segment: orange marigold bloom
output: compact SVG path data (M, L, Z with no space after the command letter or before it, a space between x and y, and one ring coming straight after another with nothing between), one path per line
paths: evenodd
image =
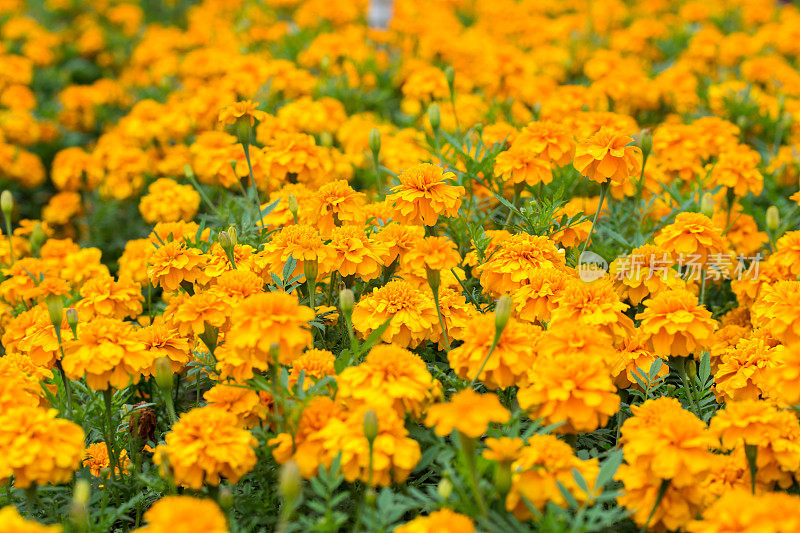
M518 234L497 241L497 251L482 264L475 267L474 271L480 278L481 285L492 294L497 296L511 292L529 283L533 270L540 268L548 268L563 269L565 262L564 254L558 250L553 241L546 237L523 234Z
M670 372L664 357L655 355L647 345L647 338L637 329L633 335L623 340L617 349L615 358L611 368L611 374L616 386L621 389L632 387L640 388L637 382L636 377L645 382L647 381L644 376L649 376L650 368L656 359L663 359L662 365L656 375L658 379L665 376Z
M412 270L423 271L427 269L435 271L449 270L458 266L461 261L461 257L458 252L455 243L446 237L439 237L431 236L420 239L415 243L414 247L407 252L403 259L404 266Z
M323 242L318 230L313 226L302 224L285 226L278 232L272 238L257 255L267 266L267 272L282 276L284 266L291 256L296 262L296 267L290 276L294 277L304 275L304 265L306 261L317 261L319 273L327 272L332 252Z
M180 335L177 329L166 323L163 317L157 317L152 324L137 331L137 336L144 345L145 349L153 358L153 366L149 373L153 374L155 370L155 361L165 356L170 362L173 373L179 373L192 358L189 342L186 338Z
M410 226L397 223L389 223L373 236L374 241L385 244L389 250L389 255L386 260L387 264L390 264L396 260L405 256L405 254L415 247L418 241L424 238L425 234L424 228L417 226Z
M393 345L378 345L371 349L364 362L359 365L345 369L337 376L338 393L337 398L343 399L350 409L356 406L369 406L377 402L388 401L401 418L407 412L417 417L436 399L441 396L441 384L431 376L424 361L417 355L403 348Z
M374 288L371 294L363 295L354 308L352 319L354 329L364 338L391 318L391 322L381 337L384 342L394 344L406 348L414 348L425 340L438 340L437 331L438 317L432 296L416 289L406 281L394 280L380 288Z
M478 313L475 307L471 304L467 302L461 291L447 287L441 287L439 290L439 305L448 339L461 339L466 338L470 322ZM439 339L440 349L444 349L444 337Z
M208 292L215 294L224 299L230 302L237 302L247 297L262 292L264 283L262 279L256 273L246 270L237 270L226 271L213 279L213 284L209 287Z
M673 223L663 228L655 237L656 246L672 254L673 258L677 257L694 256L702 264L707 263L710 255L723 253L726 247L722 235L722 230L716 226L708 217L700 213L683 212L678 215Z
M446 180L456 178L452 172L445 172L441 167L423 162L400 173L398 177L400 184L392 189L392 194L387 196L387 201L393 203L397 220L405 224L423 224L427 226L435 225L440 215L449 217L456 216L461 202L461 198L465 193L464 187L446 184Z
M3 524L4 530L10 533L62 533L63 529L61 525L43 525L33 520L27 520L20 514L14 505L10 504L0 509L0 524Z
M648 400L639 406L632 406L633 416L625 421L621 429L621 439L626 463L620 467L615 477L625 485L625 493L618 498L619 503L633 512L633 519L641 526L647 522L654 507L662 483L666 480L670 481L662 500L649 522L651 527L678 529L692 519L708 496L702 492L700 485L712 467L714 455L709 451L715 444L715 440L704 423L689 411L684 410L677 399L664 397L654 400Z
M88 445L84 453L83 466L89 468L92 476L99 477L106 477L101 471L110 467L110 462L107 444L103 442ZM128 458L127 451L122 449L116 464L116 474L120 476L123 472L127 472L130 467L130 459Z
M765 374L776 365L776 358L784 349L783 345L771 346L764 338L755 337L741 340L735 346L723 352L719 358L718 365L714 373L715 391L718 401L735 401L747 399L755 400L760 398L767 390L763 382Z
M780 487L787 488L793 484L800 465L800 422L792 411L779 409L768 402L757 400L728 401L724 410L718 411L710 423L710 431L718 437L725 448L732 449L746 445L756 446L758 450L756 456L757 480L766 483L778 483Z
M364 209L366 202L366 197L363 193L354 191L346 180L337 180L322 185L308 201L309 206L305 211L306 215L303 220L315 225L323 236L328 237L335 226L342 224L357 224L362 225L365 220Z
M356 275L364 281L369 281L379 276L389 254L387 249L382 245L370 239L360 226L348 225L334 228L331 233L331 242L327 245L331 256L329 262L330 270L339 272L341 276Z
M746 145L734 146L720 154L710 173L710 178L713 186L721 185L732 191L737 196L744 196L751 191L755 196L760 195L763 189L763 177L757 168L762 159L759 153Z
M609 334L615 341L626 337L633 332L633 321L623 313L629 306L621 302L611 283L606 280L598 280L588 283L575 279L566 283L555 302L555 308L551 314L551 325L564 324L582 324L599 329Z
M219 485L222 476L234 484L254 467L257 461L254 449L258 444L256 438L246 429L241 428L239 421L235 415L220 408L211 406L193 409L182 415L165 437L166 443L156 447L153 457L155 464L160 466L162 475L167 475L167 465L177 484L196 490L201 489L204 484Z
M103 317L98 317L88 322L79 324L77 328L77 340L69 338L64 339L64 355L62 363L68 378L75 380L85 377L87 385L94 390L104 390L110 388L123 389L129 385L138 383L143 373L149 374L149 370L154 363L153 354L148 351L131 325L120 320Z
M139 210L145 222L152 224L160 222L190 221L197 213L202 198L192 185L182 185L169 178L159 178L148 187L148 194L141 197L139 204Z
M535 268L530 271L528 284L521 286L512 293L515 313L519 319L528 322L550 322L551 314L556 306L556 301L570 280L569 276L563 271L550 268Z
M648 336L648 345L656 355L687 356L708 347L717 324L711 317L711 312L699 305L697 297L686 290L668 290L660 293L644 303L645 309L635 317L641 320L640 330Z
M195 248L188 248L184 243L177 241L170 241L159 248L151 255L147 272L150 282L155 286L161 286L165 291L172 292L177 291L183 281L190 282L198 281L202 274L202 268L205 261L201 252Z
M429 408L425 422L428 427L433 427L436 434L443 437L450 435L455 429L468 437L477 438L484 434L489 423L506 423L510 418L510 412L502 405L495 394L479 394L469 387L454 394L448 402L435 404Z
M200 531L207 533L229 533L226 516L212 499L203 499L182 495L164 496L152 505L144 514L143 518L147 525L136 530L136 533L189 533Z
M219 113L218 121L223 124L234 124L240 120L248 121L250 126L254 125L256 119L260 121L266 117L266 112L258 110L259 102L252 102L248 100L243 100L222 108Z
M519 133L517 138L524 141L529 149L535 152L545 159L558 166L565 166L572 161L575 151L576 144L570 128L557 122L551 121L534 121L525 126Z
M9 477L14 475L14 487L25 489L33 485L59 484L68 482L79 467L83 456L85 435L82 427L70 421L58 418L56 409L43 409L36 407L16 407L0 414L0 479L6 484Z
M770 256L769 261L777 267L788 278L797 278L800 274L800 231L789 231L776 241L774 253Z
M129 279L124 278L117 280L110 276L96 276L86 281L80 289L81 299L74 306L83 320L88 320L95 316L105 316L120 319L138 317L142 312L142 303L144 299L139 284Z
M205 331L207 325L214 328L223 328L226 324L231 308L219 295L211 292L200 292L181 299L170 319L173 324L177 326L180 335L184 336L197 335L202 335Z
M600 183L610 182L615 185L620 185L631 178L639 175L642 164L642 153L640 147L630 146L634 139L606 128L601 128L598 132L587 139L579 143L576 149L573 163L576 169L590 180Z
M795 346L784 349L777 349L772 352L772 363L771 368L766 369L762 372L761 385L767 396L786 405L800 405L800 387L796 387L800 380L800 350Z
M800 530L800 499L796 495L779 492L757 491L754 496L748 486L726 491L722 496L703 511L701 519L693 520L687 524L686 530L691 533L718 533L768 531L779 533L788 533Z
M446 508L435 511L424 517L420 516L394 529L394 533L473 533L475 529L473 521L467 516L457 513Z
M571 446L552 435L536 434L529 437L527 445L522 450L519 458L512 463L512 485L505 502L505 508L521 521L531 519L531 512L525 501L540 511L549 503L566 507L567 503L559 486L560 485L578 501L583 502L592 496L581 489L575 479L573 471L577 470L590 488L594 485L599 469L597 458L584 461L575 456Z
M536 357L536 349L537 341L541 335L541 329L537 326L510 318L504 329L492 353L478 378L489 389L507 388L514 385L525 386L529 383L529 371ZM495 318L492 313L476 315L467 325L464 331L463 344L451 350L447 355L449 363L457 375L466 381L476 378L480 367L492 347L495 335Z
M52 368L60 357L59 345L55 330L45 304L41 304L27 311L24 311L9 321L2 336L2 344L8 354L26 354L35 365L48 368Z
M609 274L613 281L616 289L622 299L629 299L632 305L638 305L646 298L668 289L684 288L685 284L678 270L671 268L676 264L669 254L657 246L647 244L632 250L629 255L615 259L609 267Z
M266 415L266 407L257 392L244 386L236 386L232 384L217 384L204 393L203 397L210 406L221 409L234 415L244 427L251 427L257 424Z
M299 304L295 295L277 291L257 294L244 299L233 310L230 317L231 326L226 340L233 348L248 353L254 367L265 370L272 361L270 351L273 344L278 344L278 363L289 364L302 353L303 349L311 345L313 339L308 324L314 317L314 310Z
M551 163L534 150L530 148L525 140L518 137L508 150L499 153L495 160L495 172L501 176L507 183L518 184L536 185L540 183L549 184L553 179Z
M800 300L800 281L790 281L782 280L771 284L764 284L758 299L751 309L754 326L763 327L778 340L787 345L795 345L800 344L800 308L797 304Z
M292 362L292 366L289 376L289 385L294 386L298 381L301 373L304 373L303 389L307 389L316 381L326 376L331 376L335 374L334 363L336 358L333 353L327 350L319 349L311 349L304 352Z

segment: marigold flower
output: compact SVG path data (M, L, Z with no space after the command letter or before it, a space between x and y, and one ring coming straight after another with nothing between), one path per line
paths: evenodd
M449 363L457 375L464 380L470 380L477 377L490 390L515 386L527 386L530 381L529 371L536 358L537 342L543 333L538 326L518 321L512 318L507 323L491 355L488 359L479 376L477 375L493 344L495 335L495 317L491 314L479 314L470 321L464 330L463 344L451 350L447 355Z
M65 483L72 478L74 471L78 469L83 456L85 435L83 429L78 425L70 421L57 418L57 411L53 409L43 409L36 407L16 407L0 414L0 480L4 480L13 475L16 488L27 488L34 484L40 485Z
M492 294L497 296L510 293L524 285L529 283L532 273L536 269L544 268L563 269L565 264L565 257L556 247L553 241L546 237L523 234L518 234L497 241L497 250L482 264L475 267L474 272L480 276L481 285Z
M335 226L343 224L363 225L365 220L364 211L366 200L365 194L352 189L346 180L337 180L322 185L308 201L307 217L303 217L304 222L308 218L307 223L313 223L324 237L328 237Z
M267 293L262 293L251 296L241 301L233 310L230 317L231 326L226 340L233 348L247 353L254 367L264 370L272 363L270 351L273 344L278 344L278 363L289 364L302 353L303 349L312 344L312 336L308 324L315 316L313 310L305 306L301 306L294 295L278 291Z
M329 266L331 271L337 271L342 276L356 275L363 280L367 281L377 278L381 273L389 251L382 245L369 238L361 227L349 225L334 228L331 233L331 242L327 245L330 252Z
M233 124L240 120L248 121L250 126L254 125L256 120L262 121L266 116L266 112L258 110L259 102L252 102L248 100L243 100L222 108L219 113L218 121L224 125Z
M645 382L651 367L656 359L662 359L662 364L655 378L661 378L669 374L669 368L663 356L657 356L647 347L647 338L637 329L633 335L623 340L616 350L616 356L611 367L611 374L616 386L621 389L626 389L633 386L640 389L636 377Z
M405 281L395 280L380 288L374 288L371 294L363 295L354 308L352 320L354 329L364 338L391 318L391 322L380 338L385 342L395 344L404 348L414 348L427 339L438 340L437 331L438 317L432 296L426 294Z
M710 255L724 253L725 247L721 230L706 216L700 213L684 212L678 214L674 222L662 229L655 237L655 245L671 254L673 258L680 256L694 258L703 266L707 263Z
M440 167L425 162L412 167L400 173L398 177L400 184L392 189L392 194L387 196L387 200L395 205L395 216L399 222L406 224L423 224L427 226L435 225L440 215L448 217L456 216L461 202L461 198L465 192L465 188L447 184L445 180L456 178L452 172L446 172Z
M219 295L209 292L200 292L195 294L181 298L179 304L170 318L172 323L177 326L179 334L183 336L202 335L205 331L207 325L214 328L222 328L226 325L231 308Z
M423 272L427 269L434 271L445 271L458 266L461 261L461 257L458 252L455 244L449 239L445 237L431 237L420 238L411 249L407 251L403 258L403 265L409 269Z
M425 234L424 227L404 225L397 223L389 223L373 236L374 241L385 244L389 251L389 254L386 260L387 264L390 264L399 258L403 257L417 245L418 241L424 238Z
M298 383L300 374L304 372L303 390L307 389L316 381L326 376L331 376L335 374L334 363L336 358L333 353L327 350L317 349L312 349L304 352L292 362L292 366L289 376L289 385L293 386Z
M768 390L763 384L764 377L776 364L776 357L784 350L783 346L771 346L764 338L754 337L747 339L742 339L719 356L717 367L714 373L715 391L718 401L735 401L747 399L756 400Z
M597 458L583 461L574 455L572 448L566 443L551 435L535 434L528 439L527 446L521 449L520 457L512 463L512 487L506 498L505 507L520 520L529 520L532 514L526 504L526 500L535 508L541 511L551 502L559 506L568 505L559 487L559 484L578 501L582 503L593 496L580 489L575 479L574 470L578 471L589 487L593 487L599 468Z
M571 279L563 271L550 268L537 268L531 270L529 276L529 283L518 288L512 294L515 313L519 319L530 323L550 321L551 315L556 306L555 301Z
M720 154L710 173L710 178L713 185L721 185L729 189L737 196L741 197L751 192L756 196L760 195L763 189L763 177L757 168L761 160L759 153L745 145L737 145Z
M454 394L448 402L435 404L429 408L425 422L428 427L433 427L436 434L443 437L450 435L454 429L470 438L477 438L484 434L489 423L506 423L510 418L510 412L501 405L496 395L492 394L479 394L470 387Z
M161 222L191 221L197 213L201 199L199 193L190 185L182 185L169 178L160 178L149 186L147 195L142 196L139 203L139 209L143 219L150 224Z
M495 160L495 171L508 183L517 184L536 185L540 183L549 184L553 179L551 163L537 152L529 147L524 139L517 137L508 150L499 153Z
M769 259L770 263L774 264L788 278L795 278L800 276L800 231L789 231L776 241L774 253L770 255Z
M559 167L569 164L572 160L575 152L575 140L569 128L562 124L552 121L535 121L522 128L517 137L520 141L524 140L528 148Z
M33 520L27 520L20 514L14 505L8 505L0 509L0 521L6 531L16 533L60 533L64 530L61 525L42 525Z
M153 323L137 331L137 336L144 346L146 351L153 357L153 365L159 358L167 358L170 362L173 373L179 373L192 358L189 342L186 337L180 335L177 328L167 324L162 317L157 317ZM154 366L152 366L149 374L154 374Z
M394 533L473 533L475 530L473 522L469 517L452 511L446 508L443 508L424 517L420 516L394 529Z
M88 445L84 453L83 466L89 468L92 475L96 477L104 477L102 470L110 467L110 462L107 444L103 442ZM116 464L116 474L120 475L128 470L131 462L127 455L127 451L122 449Z
M181 495L164 496L152 505L144 514L143 518L147 525L136 530L136 533L189 533L199 531L210 533L228 533L227 519L216 503L210 499L203 499Z
M142 312L142 304L144 300L139 284L129 279L114 280L112 276L96 276L86 281L80 289L81 299L75 304L75 308L84 321L96 316L104 316L120 319L138 317Z
M290 257L296 261L295 270L291 273L291 277L304 276L304 266L306 261L316 261L320 274L328 271L333 253L331 249L324 244L318 230L313 226L302 224L285 226L278 232L271 239L258 254L259 259L266 264L266 271L282 277L284 266Z
M486 459L500 463L510 463L518 459L522 451L526 444L521 438L516 438L503 437L499 438L488 438L483 441L488 448L482 452L482 456Z
M197 281L201 276L204 259L199 249L187 247L183 242L171 241L159 248L151 255L147 272L151 283L155 286L160 286L165 290L171 292L177 291L183 281L190 282Z
M255 466L257 459L254 449L257 445L257 441L247 429L242 429L236 415L219 408L211 406L194 409L182 415L165 437L166 443L156 447L153 457L155 464L161 466L162 476L170 472L177 484L196 490L201 489L204 484L219 485L221 476L225 478L231 483L235 483Z
M769 492L753 494L747 487L741 487L725 493L716 501L703 511L701 519L693 520L686 525L686 530L692 533L719 533L767 530L781 533L795 531L800 527L800 499L796 495L777 492Z
M767 402L756 400L728 401L725 410L718 411L710 423L710 431L718 437L725 448L732 449L746 445L757 446L756 462L757 470L756 479L765 483L777 483L783 488L787 488L793 484L795 474L800 466L800 423L792 412L779 409Z
M235 415L238 421L245 427L251 427L257 424L265 416L267 409L257 392L244 386L236 386L232 384L217 384L204 393L203 397L209 405L218 408Z
M564 324L581 324L602 330L607 333L615 340L625 338L633 332L633 321L623 313L629 306L621 302L611 283L604 280L598 280L588 283L576 279L566 282L555 302L555 308L551 313L551 325Z
M708 347L717 324L711 317L711 312L698 304L697 297L685 290L670 290L662 292L645 302L645 310L635 317L641 321L640 329L648 336L648 345L656 355L687 356Z
M576 149L573 163L576 169L590 180L600 183L610 182L615 185L620 185L640 173L642 164L642 153L639 147L630 145L634 140L607 128L603 128L587 139L579 143Z
M800 296L800 281L788 281L782 280L771 284L765 284L762 288L758 299L751 309L752 313L753 325L766 328L776 339L788 345L800 344L800 308L796 305Z
M85 377L87 385L94 390L104 390L110 388L123 389L129 385L138 383L144 373L149 375L149 370L154 363L153 354L147 351L146 347L130 324L117 319L97 317L91 321L79 324L77 328L77 340L64 338L64 356L62 362L65 373L70 379L77 380Z
M35 365L48 368L52 368L60 357L59 345L55 330L45 305L41 304L21 313L9 321L5 328L1 341L7 353L12 354L26 354Z
M648 297L669 289L684 288L685 283L677 269L673 269L675 262L667 252L656 246L647 244L632 250L629 255L616 259L609 265L609 274L621 299L629 299L632 305L637 305Z
M407 412L417 417L436 399L441 396L441 385L430 374L425 363L420 357L406 349L393 345L378 345L371 349L364 362L356 366L344 369L337 377L338 393L337 398L341 398L351 409L356 406L369 406L378 401L388 401L401 418Z

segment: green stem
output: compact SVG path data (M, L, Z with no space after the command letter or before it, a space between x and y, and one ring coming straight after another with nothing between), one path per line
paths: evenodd
M496 347L500 338L500 334L496 333L492 344L490 349L485 357L482 362L475 376L469 384L469 388L472 388L474 386L482 372L489 359Z
M678 373L681 380L683 384L692 411L697 415L697 407L694 399L693 394L685 366L686 362L686 357L682 357L678 359L677 366Z
M487 507L482 494L479 488L477 472L474 459L475 445L474 440L459 431L458 434L461 445L461 450L465 463L469 471L469 477L470 485L481 513L483 516L487 516Z
M451 348L441 310L441 307L439 301L439 292L438 287L433 292L434 299L436 307L438 317L442 333L442 336L444 343L446 351L449 352Z
M605 197L609 187L609 182L604 182L606 183L601 184L600 197L598 207L592 221L589 233L581 248L580 253L582 254L585 250L592 235L597 220L602 209Z
M373 152L373 162L379 193L379 197L384 194L384 189L382 177L382 173L380 169L379 160L379 155Z
M109 474L109 480L115 479L116 467L117 461L116 448L114 445L114 429L112 410L112 397L113 393L110 387L102 391L105 407L106 422L107 428L106 443L109 460L110 473Z
M243 146L245 157L247 163L251 181L251 185L254 192L257 214L261 223L261 227L264 227L263 215L261 210L261 206L259 200L258 190L255 182L253 169L251 163L249 152L249 143L242 143Z
M701 268L700 270L701 282L699 300L700 305L704 305L706 288L706 272Z
M66 399L66 417L71 420L72 417L72 401L71 380L68 379L62 365L61 359L57 359L56 365L60 373L64 387ZM59 339L59 346L62 360L64 356L64 352Z

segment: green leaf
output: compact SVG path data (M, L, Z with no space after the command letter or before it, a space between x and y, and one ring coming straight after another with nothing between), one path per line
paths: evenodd
M612 480L614 475L617 471L623 460L623 453L621 449L615 451L608 456L601 466L595 481L595 488L602 488Z
M375 345L379 342L383 334L386 330L390 324L392 316L383 323L383 324L373 331L361 345L359 348L358 353L359 357L367 352Z

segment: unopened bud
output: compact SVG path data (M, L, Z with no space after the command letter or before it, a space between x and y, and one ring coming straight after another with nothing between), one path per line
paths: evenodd
M83 522L86 518L91 489L90 484L86 479L78 479L75 483L71 505L71 517L76 522Z
M453 91L455 74L454 70L451 66L447 66L444 71L448 85L448 86L452 92Z
M304 274L307 280L315 284L318 276L318 260L307 260L303 262L303 268Z
M36 223L33 229L29 240L31 248L36 256L45 242L47 240L47 236L42 227L41 223Z
M445 501L449 500L454 488L453 483L446 477L441 479L437 487L437 492L440 498Z
M432 103L428 108L427 113L432 129L436 131L439 129L441 122L439 107L436 103Z
M503 294L497 302L495 309L495 332L496 338L499 338L502 332L506 326L510 318L512 309L512 301L511 297Z
M496 465L494 476L494 484L499 493L503 495L507 494L510 489L512 481L511 470L511 464L507 462L501 462Z
M320 134L320 145L325 147L329 147L333 145L333 138L330 132L325 131Z
M68 326L69 326L72 331L74 339L77 339L77 327L79 318L77 310L74 308L68 308L65 313Z
M293 195L288 195L287 200L288 208L290 212L296 219L298 213L299 207L297 198Z
M778 208L775 206L769 206L766 212L766 222L767 228L771 231L776 231L780 223L780 216Z
M173 376L171 364L167 357L161 357L155 361L155 379L158 386L166 395L173 389Z
M290 460L282 465L279 474L279 492L284 502L291 507L296 502L300 495L302 490L302 480L299 468L297 464L294 460Z
M696 362L692 359L691 359L687 361L685 366L687 373L690 378L693 378L697 376L697 366Z
M645 158L652 150L653 139L650 130L641 130L639 137L639 141L638 143Z
M46 298L46 302L51 322L56 329L60 331L63 320L63 301L61 296L51 295Z
M249 145L251 141L251 136L252 128L249 117L242 117L237 119L234 127L237 138L240 143Z
M345 289L340 292L339 299L339 306L343 313L349 315L352 313L354 305L354 295L351 289Z
M434 295L438 295L438 291L440 286L441 280L441 274L439 270L435 270L431 269L426 266L426 270L427 280L429 285L433 291Z
M218 498L218 502L221 508L226 512L232 508L234 502L233 493L229 486L223 486L219 488Z
M235 225L230 225L227 230L228 235L230 239L232 245L235 246L238 244L238 237L237 230Z
M379 432L379 424L376 412L370 408L369 410L365 411L363 419L364 434L370 445L373 443Z
M711 193L705 193L701 200L701 213L710 218L713 216L714 208L714 201L713 197Z
M369 135L369 145L371 152L375 155L379 154L381 147L381 136L380 132L377 128L373 128Z
M0 208L6 217L6 218L10 218L12 212L14 208L14 200L11 192L5 189L0 195Z
M220 246L225 250L226 250L232 247L231 239L227 231L220 231L218 234L218 238Z

